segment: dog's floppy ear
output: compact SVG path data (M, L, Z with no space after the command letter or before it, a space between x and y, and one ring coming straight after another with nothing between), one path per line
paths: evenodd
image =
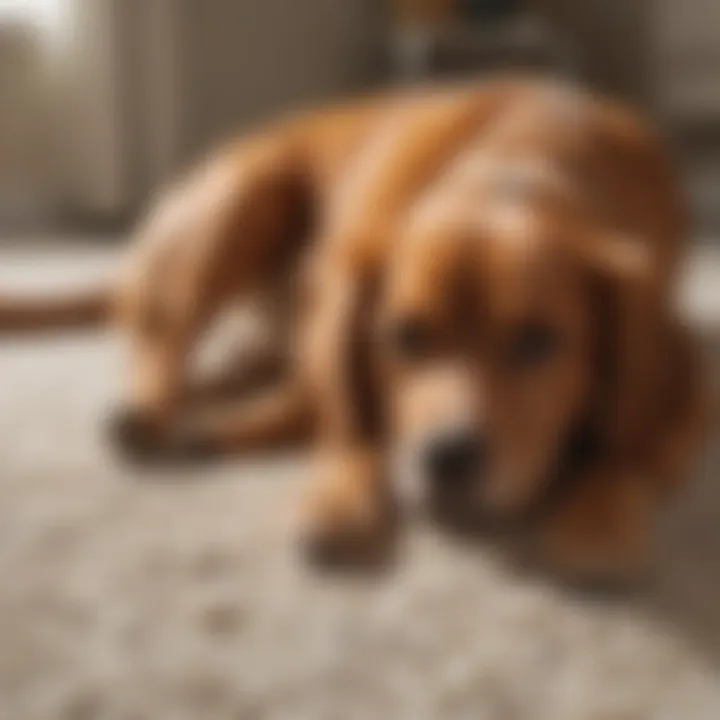
M658 282L658 273L653 261L653 256L644 239L611 232L603 232L583 243L582 260L588 276L588 286L592 296L593 310L594 356L597 368L597 401L602 441L612 454L631 455L641 446L650 421L656 384L656 369L664 308L663 291Z

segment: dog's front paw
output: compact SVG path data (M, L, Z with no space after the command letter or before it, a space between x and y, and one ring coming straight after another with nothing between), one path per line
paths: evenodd
M299 523L299 540L301 549L312 563L324 567L355 566L376 566L388 560L392 550L395 524L392 504L384 489L376 458L368 451L347 451L322 458L319 480L313 485L302 506Z
M191 429L182 427L159 427L141 416L130 412L119 412L111 417L108 427L109 438L115 452L123 461L133 465L150 467L159 465L186 464L195 464L205 462L215 458L222 453L213 439Z
M216 459L223 455L222 448L209 436L200 432L182 428L176 428L167 434L158 449L159 460L169 464L175 463L193 465L206 463Z
M119 410L111 415L107 424L107 435L113 451L120 459L133 465L145 465L154 462L158 456L162 443L162 435L158 427L139 413L127 410Z

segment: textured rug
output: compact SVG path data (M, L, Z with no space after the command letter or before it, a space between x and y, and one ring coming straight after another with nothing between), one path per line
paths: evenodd
M582 598L512 570L491 547L463 545L420 523L408 529L401 560L392 572L376 577L335 578L310 573L294 554L286 519L307 464L301 455L232 462L202 470L141 474L116 466L102 440L102 421L115 396L122 365L121 343L112 336L0 340L0 716L3 720L368 719L593 720L713 720L720 715L720 454L712 447L690 491L662 520L652 578L638 594L609 602ZM115 250L68 248L0 251L0 284L20 287L56 285L105 272L115 262ZM684 300L708 336L720 316L720 262L707 251L692 262Z

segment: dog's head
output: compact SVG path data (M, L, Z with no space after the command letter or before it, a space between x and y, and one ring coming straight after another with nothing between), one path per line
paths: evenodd
M592 427L597 443L630 443L635 410L643 404L632 397L642 386L642 354L649 346L642 338L649 324L648 264L636 245L563 211L561 204L524 190L475 195L472 204L457 191L428 200L409 221L387 271L379 322L390 407L391 434L398 481L437 497L451 495L467 505L505 513L525 508L537 498L563 464L579 427Z

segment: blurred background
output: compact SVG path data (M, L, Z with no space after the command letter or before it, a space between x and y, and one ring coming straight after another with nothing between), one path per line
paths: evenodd
M104 441L103 420L121 391L122 340L111 334L0 338L0 720L499 720L716 720L720 715L720 447L716 441L699 460L696 480L660 520L650 579L637 592L611 602L577 595L516 569L488 543L469 547L420 522L410 522L393 572L375 579L318 577L296 555L289 519L308 467L303 454L277 454L202 467L142 473L113 461ZM702 334L710 374L720 381L720 242L720 79L720 0L0 0L0 290L69 288L115 271L136 218L153 192L223 139L281 112L389 85L517 67L545 68L629 100L651 114L673 140L682 162L696 227L680 295L687 316Z
M648 108L678 141L686 163L697 222L710 231L720 225L720 213L711 199L711 187L720 175L720 133L715 130L720 113L720 5L714 0L429 0L239 0L0 0L0 234L42 228L124 227L134 217L151 190L223 138L284 110L332 99L377 86L444 75L463 75L500 67L542 67L580 79Z

